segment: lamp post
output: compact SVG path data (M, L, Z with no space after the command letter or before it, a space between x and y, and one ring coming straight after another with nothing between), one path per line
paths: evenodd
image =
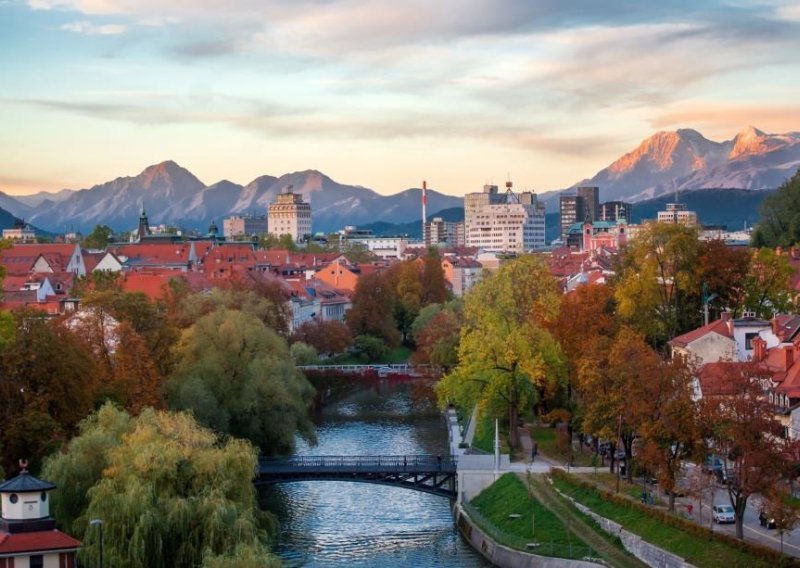
M100 558L99 567L103 568L103 520L98 518L99 519L94 519L90 520L90 525L99 527L99 534L100 554Z

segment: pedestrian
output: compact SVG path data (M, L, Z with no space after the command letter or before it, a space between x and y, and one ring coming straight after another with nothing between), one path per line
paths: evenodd
M534 440L532 445L531 458L531 463L533 463L538 453L538 444L536 440Z
M693 504L689 503L687 506L687 512L690 517L692 516L693 508Z

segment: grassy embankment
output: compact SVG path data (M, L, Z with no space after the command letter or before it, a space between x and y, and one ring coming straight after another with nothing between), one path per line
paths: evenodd
M553 474L555 487L600 515L622 524L627 530L640 536L645 540L677 555L699 568L713 568L720 567L764 568L778 566L778 553L739 542L732 538L712 532L691 522L682 520L667 513L643 507L628 498L604 492L563 472Z
M561 557L570 557L570 548L573 552L573 557L583 557L591 554L589 546L577 536L571 533L561 520L538 501L530 498L524 483L515 474L507 473L471 501L471 506L479 512L481 518L472 517L474 522L503 545L537 554ZM529 548L528 543L539 543L537 548Z

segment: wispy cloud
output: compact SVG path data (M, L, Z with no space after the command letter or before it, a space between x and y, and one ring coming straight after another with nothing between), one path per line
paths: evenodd
M127 30L127 25L117 24L105 24L97 25L85 20L83 21L75 21L61 25L58 29L75 33L91 35L118 35L123 33Z

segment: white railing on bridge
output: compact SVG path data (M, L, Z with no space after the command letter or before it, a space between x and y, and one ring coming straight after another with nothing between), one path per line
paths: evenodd
M305 371L337 371L347 373L364 373L369 371L373 371L377 372L379 376L383 377L395 374L421 377L428 376L437 376L441 374L441 368L431 365L388 364L376 364L350 365L307 365L297 366L298 369Z

